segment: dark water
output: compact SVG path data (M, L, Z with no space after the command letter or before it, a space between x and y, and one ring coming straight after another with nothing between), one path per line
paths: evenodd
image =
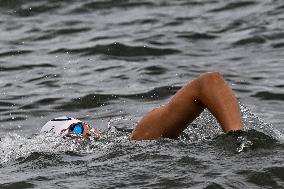
M251 188L284 188L284 152L283 137L284 73L284 29L284 2L280 0L234 1L208 0L201 1L173 0L107 0L103 1L53 0L0 0L0 144L0 188ZM146 142L131 142L127 140L128 133L145 112L166 102L180 87L200 74L207 71L221 71L236 93L242 105L242 110L246 131L242 136L223 135L213 117L207 112L201 115L181 137L179 141L163 140ZM89 144L80 144L69 142L50 136L36 135L43 124L51 119L63 115L76 117L108 133L104 137Z

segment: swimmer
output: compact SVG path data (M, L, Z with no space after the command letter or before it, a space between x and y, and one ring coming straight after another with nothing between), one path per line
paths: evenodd
M241 116L239 105L234 93L226 83L223 78L222 74L218 72L210 72L201 75L181 88L171 99L169 102L145 114L143 118L138 123L129 137L130 140L155 140L162 138L178 139L180 135L188 126L196 118L200 115L205 108L209 110L217 120L225 133L242 130L243 126ZM87 124L77 119L66 117L62 117L50 121L42 128L41 132L53 131L58 134L61 134L67 137L71 136L80 136L85 139L91 135L95 137L99 137L103 134L96 129L92 128Z

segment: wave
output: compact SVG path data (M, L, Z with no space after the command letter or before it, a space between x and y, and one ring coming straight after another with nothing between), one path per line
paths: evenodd
M104 10L116 8L121 8L125 9L125 8L144 7L151 7L155 5L154 3L150 2L141 1L137 2L133 1L134 2L130 2L126 0L119 0L121 1L113 0L108 0L106 1L97 1L84 3L81 5L75 8L71 11L68 13L86 13L95 11L100 10Z
M263 91L259 92L255 93L257 94L252 95L252 97L256 97L262 100L274 100L283 101L284 99L284 94L280 93L274 93L266 91Z
M214 39L218 37L219 36L208 33L204 33L188 32L189 33L184 32L184 33L178 35L177 37L182 38L184 38L190 40L210 40Z
M264 37L258 36L250 36L252 37L244 38L243 38L237 41L232 44L234 46L239 46L253 44L261 44L266 43L266 39Z
M58 101L62 99L63 98L46 98L39 100L33 103L27 104L20 107L20 109L26 110L29 109L35 109L39 107L39 106L46 105L54 104Z
M12 51L0 52L0 57L4 57L15 56L23 55L32 53L34 51L28 50L10 50Z
M275 48L283 48L284 46L284 42L278 42L280 43L276 43L272 44L272 47Z
M11 67L0 66L0 71L16 71L29 70L37 68L53 68L57 67L51 64L42 63L37 65L31 64L24 65Z
M257 4L257 2L255 1L242 1L238 2L231 2L226 5L219 8L214 8L216 9L211 10L211 12L215 12L228 11L232 11L234 9L243 8Z
M32 182L24 181L17 181L19 182L14 182L10 183L0 184L0 188L4 189L15 188L32 188L36 187L36 185L31 183Z
M6 11L4 12L7 14L12 14L19 17L30 17L35 16L46 13L47 12L52 12L61 7L62 3L52 3L44 1L35 3L35 1L31 0L21 1L23 0L14 0L8 1L8 2L4 0L0 0L0 10L1 8ZM27 5L28 3L28 6L24 6Z
M75 142L69 142L64 139L60 137L54 136L50 134L42 134L27 138L16 134L9 134L2 138L1 137L0 145L1 149L0 155L1 159L0 160L0 164L3 164L12 160L16 160L22 163L32 161L39 158L39 157L49 159L53 157L57 153L72 151L76 151L78 152L82 151L87 152L87 146L81 145Z
M118 23L118 26L129 26L138 25L151 24L151 25L159 22L159 20L157 19L136 19L138 20L134 20L126 22L122 22Z
M164 86L163 87L159 87L149 91L141 93L131 94L126 95L122 94L89 94L85 96L79 98L75 98L68 102L63 103L63 104L56 107L56 109L65 110L71 110L73 111L79 109L86 109L98 107L109 104L114 100L125 99L127 99L139 101L152 101L165 99L172 95L176 93L176 91L180 89L180 87Z
M142 46L130 46L120 43L111 43L113 44L103 45L97 45L93 47L89 47L73 49L62 48L49 52L50 54L59 53L67 53L65 52L77 54L75 53L81 54L84 56L88 56L100 54L108 55L113 56L125 57L142 56L161 56L175 54L180 52L179 50L167 48L157 48Z
M284 171L284 167L272 166L271 167L265 168L262 170L257 171L255 170L242 170L237 172L237 174L247 177L248 182L255 184L258 186L264 186L276 188L281 188L277 181L278 179L282 181L284 181L283 173Z

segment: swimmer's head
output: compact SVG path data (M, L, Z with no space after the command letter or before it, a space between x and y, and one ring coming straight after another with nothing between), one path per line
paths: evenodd
M94 129L90 129L92 128L87 124L77 119L71 117L67 117L66 116L62 117L59 117L51 120L46 123L42 128L40 132L46 132L53 133L66 137L77 137L86 138L94 134L94 137L96 137L101 134L100 133L100 132Z

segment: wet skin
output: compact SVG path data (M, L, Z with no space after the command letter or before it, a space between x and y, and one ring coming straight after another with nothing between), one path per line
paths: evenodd
M218 72L209 72L201 75L197 78L186 85L177 92L168 103L147 113L139 122L128 139L133 140L155 140L162 137L164 138L177 139L183 130L206 108L214 115L225 133L232 131L241 130L243 127L239 105L234 93L226 83L223 78L222 74Z

